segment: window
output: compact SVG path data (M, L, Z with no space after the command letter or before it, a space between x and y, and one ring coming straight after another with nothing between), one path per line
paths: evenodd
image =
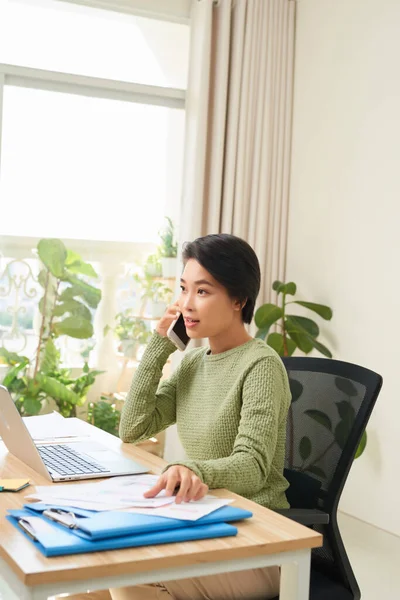
M37 237L51 237L144 243L155 242L165 213L176 216L180 193L184 111L165 107L9 86L4 86L1 182L1 209L0 234Z
M100 272L103 302L95 323L95 334L100 340L104 328L117 312L121 276L153 250L166 214L170 216L178 227L183 157L184 109L189 50L189 22L152 18L105 9L86 6L60 0L0 0L0 252L0 294L3 309L10 315L0 327L0 338L9 338L11 317L15 344L25 343L17 331L36 319L31 308L37 305L37 299L26 296L16 300L15 293L5 294L10 284L7 265L15 258L22 263L12 268L23 270L32 258L32 250L41 237L59 237ZM63 358L72 366L82 365L82 344L78 343L75 362L69 349ZM105 364L107 346L96 348L96 361ZM28 347L34 348L34 331L30 329ZM24 284L19 287L19 295L24 293ZM22 304L27 312L19 310Z
M1 219L0 234L38 237L51 236L111 241L155 242L165 213L177 219L180 194L183 140L184 106L184 89L164 87L174 85L185 88L188 57L189 29L187 25L117 13L53 0L16 1L0 0L0 73L4 73L2 126L1 145ZM53 218L62 211L62 219Z

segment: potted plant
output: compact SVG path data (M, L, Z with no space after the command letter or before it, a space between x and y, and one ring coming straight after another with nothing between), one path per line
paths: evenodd
M256 336L264 340L281 356L291 356L297 349L307 355L314 349L328 358L332 358L332 353L327 347L318 341L319 327L314 320L301 316L289 314L288 309L289 305L294 304L312 311L325 320L330 320L333 314L331 308L325 305L292 299L298 289L294 282L284 283L276 280L271 287L277 294L277 301L280 296L280 304L267 303L259 307L255 314L255 322L258 328ZM337 404L342 421L335 433L340 441L341 435L341 427L347 427L352 417L351 404L345 401ZM335 387L347 397L358 394L356 389L346 380L336 377L334 381ZM309 410L304 413L329 429L330 418L319 410ZM290 384L292 395L292 402L298 401L303 391L303 385L298 381L291 379ZM366 446L368 435L364 432L357 451L355 459L361 456ZM308 443L302 437L300 455L304 457L308 456ZM288 418L289 426L289 439L293 438L293 430L291 409ZM272 326L278 327L279 331L269 333Z
M174 278L176 274L177 251L178 247L175 237L174 225L172 221L169 217L165 217L167 223L163 229L159 232L160 242L158 249L161 257L162 271L162 276L165 278Z
M118 350L120 352L127 358L136 360L138 351L140 347L148 342L151 336L151 331L147 323L139 317L134 316L132 309L127 309L116 315L116 325L112 328L107 325L104 330L104 335L108 334L108 331L112 330L119 341Z
M160 255L158 251L155 253L151 254L148 256L144 265L144 270L145 274L154 277L162 277L162 264Z
M141 277L137 274L134 274L134 279L139 285L141 289L141 299L142 303L140 311L140 314L145 314L150 317L156 319L160 318L164 313L168 304L172 300L173 291L164 282L159 281L148 275Z
M73 338L88 339L93 336L93 312L97 307L101 298L101 291L87 281L98 276L89 263L84 262L78 254L67 249L60 239L41 239L37 246L37 253L42 265L38 280L43 289L43 296L39 302L40 320L38 345L33 359L10 352L5 348L0 349L0 360L9 367L2 384L7 387L12 395L18 409L23 416L35 415L39 413L45 401L49 398L53 399L63 416L76 416L76 407L84 404L88 390L102 371L90 370L86 361L81 375L75 378L71 376L71 370L60 367L60 354L57 348L57 339L65 335Z

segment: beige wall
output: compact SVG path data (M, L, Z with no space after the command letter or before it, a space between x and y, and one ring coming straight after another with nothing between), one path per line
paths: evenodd
M329 304L334 310L334 319L325 329L331 333L322 340L332 347L336 358L363 365L383 374L384 386L368 427L369 441L366 451L354 464L342 497L341 509L366 521L400 535L400 382L400 326L399 313L400 277L400 4L399 0L299 0L297 12L297 28L293 148L287 277L296 281L304 298Z

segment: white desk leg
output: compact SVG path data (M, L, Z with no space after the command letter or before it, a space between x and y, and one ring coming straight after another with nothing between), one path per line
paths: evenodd
M4 561L0 557L0 600L32 600L33 596L30 591L17 577Z
M300 550L295 553L295 561L282 564L281 569L280 591L279 600L309 600L310 570L311 551L308 549L304 550Z

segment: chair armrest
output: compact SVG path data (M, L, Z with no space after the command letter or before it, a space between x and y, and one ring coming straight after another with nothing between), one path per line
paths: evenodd
M274 511L301 524L308 525L329 524L329 514L323 512L317 509L302 509L292 508L290 509L285 509Z

